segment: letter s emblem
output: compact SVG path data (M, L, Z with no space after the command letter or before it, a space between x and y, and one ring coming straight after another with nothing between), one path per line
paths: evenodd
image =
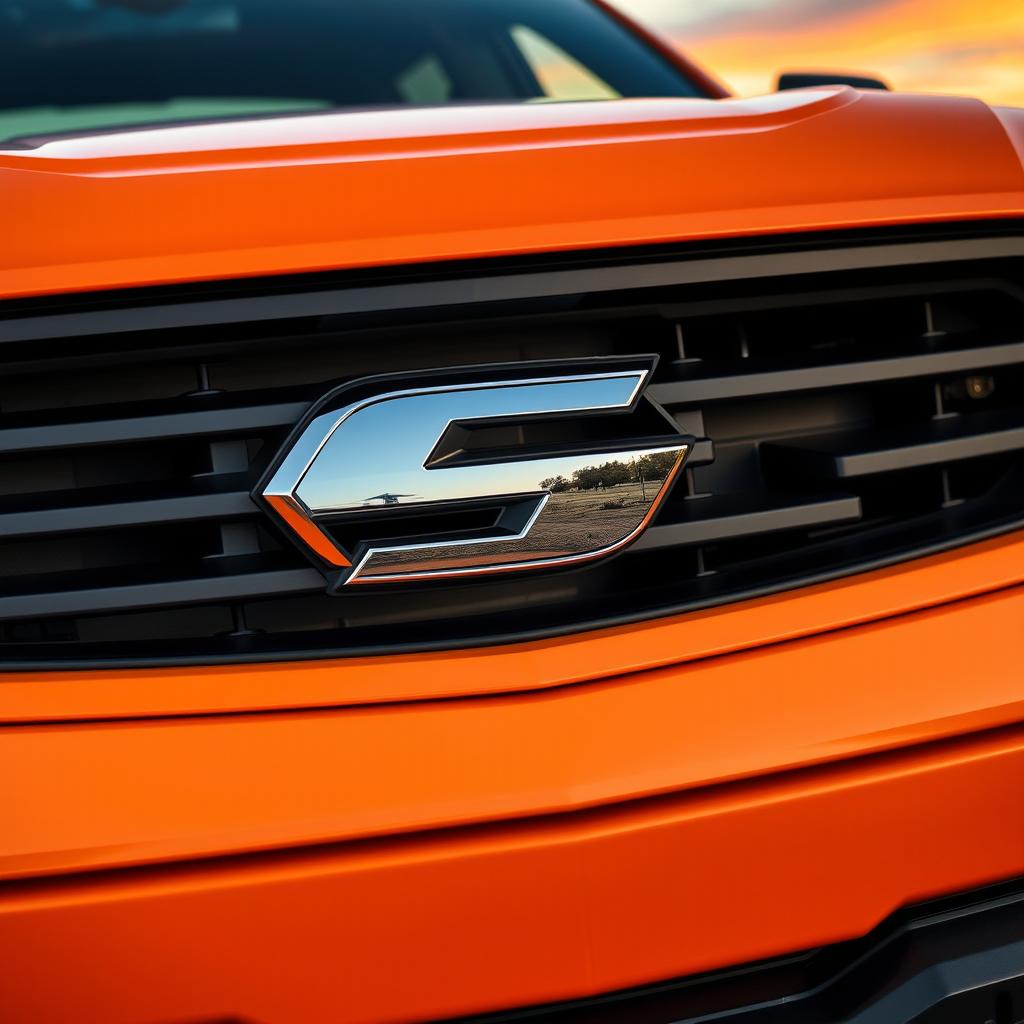
M586 420L634 412L653 367L653 357L644 365L605 369L601 360L589 360L590 372L568 373L562 363L536 364L525 374L522 367L495 366L445 371L446 383L411 383L409 376L365 379L332 391L313 411L255 493L345 584L397 582L544 568L599 558L622 548L644 530L686 459L693 440L676 433L653 438L508 445L507 438L533 425ZM473 445L472 438L489 429L506 442L502 447Z

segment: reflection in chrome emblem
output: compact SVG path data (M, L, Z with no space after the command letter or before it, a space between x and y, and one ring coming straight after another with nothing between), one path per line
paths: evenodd
M474 448L468 439L481 428L523 428L542 421L627 413L635 409L651 370L650 366L602 372L567 374L494 379L497 368L461 372L458 384L395 387L394 380L361 381L327 398L300 432L258 495L346 584L401 581L548 567L604 556L618 550L642 532L687 457L690 440L679 435L642 440L577 444L588 451L566 452L564 443L545 452L520 446Z

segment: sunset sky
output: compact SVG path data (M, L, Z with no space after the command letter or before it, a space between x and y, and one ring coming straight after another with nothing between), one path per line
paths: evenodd
M991 102L1024 105L1024 0L615 0L625 10L666 35L739 94L748 95L770 91L779 70L838 70L874 72L901 90L953 93L978 96Z

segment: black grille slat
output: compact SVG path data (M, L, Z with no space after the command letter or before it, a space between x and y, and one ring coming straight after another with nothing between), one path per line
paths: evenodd
M249 493L246 476L235 475L204 482L197 480L192 493L167 493L167 487L140 487L128 493L122 488L98 488L94 491L47 495L50 507L38 503L0 501L0 538L43 536L48 534L206 520L216 520L257 516L258 510Z
M753 500L744 496L721 495L693 499L672 509L635 542L636 550L653 550L685 545L713 543L737 537L745 537L786 530L824 527L858 520L862 516L861 500L855 496L822 497L795 501L791 498L775 498L765 495Z
M822 389L982 370L1024 362L1024 342L972 347L951 340L931 351L883 357L861 362L852 362L824 353L816 361L780 368L767 368L764 360L750 359L737 369L726 364L703 361L677 361L672 368L678 378L651 385L650 396L667 406L774 395L790 392Z
M183 437L216 436L253 432L293 425L308 407L309 402L286 402L271 404L207 409L106 419L83 419L29 426L0 428L0 454L58 451L82 447L164 440Z
M91 659L251 658L447 647L539 636L676 612L857 571L1011 529L1024 520L1024 245L1016 236L925 241L767 242L690 255L554 257L523 268L475 266L373 271L344 278L232 283L187 290L45 300L15 306L0 327L0 382L0 658L11 664L85 664ZM352 587L330 596L322 573L249 495L310 404L341 383L363 377L472 365L654 355L660 359L647 393L694 443L685 467L645 533L618 556L565 571L392 587ZM578 446L618 438L619 423L548 425L536 444ZM628 429L662 436L663 415L647 407ZM600 507L622 507L614 488L607 488Z
M770 466L807 478L826 480L839 480L949 463L999 454L1024 451L1024 414L1012 412L1001 414L977 414L878 432L844 432L807 437L784 443L773 442L764 446L763 453Z
M128 609L137 610L219 601L235 602L260 597L314 593L323 589L323 579L315 569L301 567L271 568L262 559L242 558L209 563L185 579L180 576L186 567L179 567L177 576L166 570L137 571L132 574L138 579L121 584L109 573L84 572L64 575L52 580L44 576L33 581L34 592L0 595L0 620L13 620L48 616L72 616Z
M52 312L46 302L27 300L32 316L21 309L0 322L0 344L147 331L155 327L182 329L303 317L345 316L529 300L539 297L575 297L581 294L678 287L685 285L854 272L879 267L926 267L959 261L987 261L1020 257L1023 245L1013 226L1004 235L997 225L985 225L984 237L874 239L871 245L862 240L782 239L759 250L750 244L745 252L709 248L689 253L653 253L568 255L567 260L581 260L583 267L551 261L537 273L535 267L494 268L477 261L462 266L443 265L419 274L414 270L403 283L380 283L381 271L372 271L340 288L335 282L310 283L306 274L285 282L232 282L228 287L232 297L210 297L225 286L216 283L191 295L172 294L155 325L152 306L128 293L106 302L104 297L61 298L59 312ZM870 295L888 289L876 284Z

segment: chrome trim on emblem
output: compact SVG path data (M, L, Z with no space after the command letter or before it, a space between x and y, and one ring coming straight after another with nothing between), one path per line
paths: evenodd
M544 419L628 412L634 408L651 372L647 368L387 390L314 416L294 442L262 491L262 497L321 558L348 572L343 583L392 582L548 567L601 557L619 549L643 531L690 451L688 439L674 437L600 445L588 452L533 454L505 448L498 454L463 448L453 432L492 426L521 426ZM332 537L331 529L351 534L371 521L394 529L386 538L357 543L351 560ZM491 523L442 527L438 516L491 509ZM430 526L417 529L417 517L429 517Z

